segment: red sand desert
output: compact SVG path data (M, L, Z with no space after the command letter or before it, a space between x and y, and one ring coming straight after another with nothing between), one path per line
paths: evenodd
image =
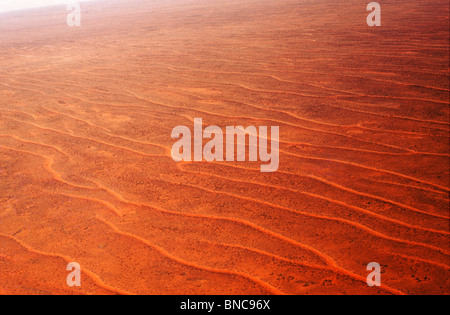
M70 27L66 25L67 10L61 6L0 14L0 294L449 294L450 275L449 200L449 4L447 0L382 1L382 27L367 27L367 3L355 0L247 0L117 1L82 3L82 26ZM280 165L277 173L261 173L260 162L175 162L171 156L171 130L179 124L193 129L193 118L202 118L205 126L280 126ZM377 261L382 267L382 287L369 287L366 282L368 263ZM68 262L81 264L82 286L70 288L66 282Z

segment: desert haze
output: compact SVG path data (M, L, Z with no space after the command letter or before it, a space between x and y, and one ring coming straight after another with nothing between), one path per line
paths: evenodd
M450 294L449 168L449 0L382 0L382 27L368 27L366 2L357 0L232 0L128 1L114 0L82 3L81 27L68 27L66 6L0 13L0 294ZM261 162L175 162L171 155L173 127L193 127L195 118L202 118L204 126L280 126L279 170L270 174L260 172ZM68 287L66 266L72 261L81 265L82 286ZM367 286L368 263L379 262L382 272L380 288Z

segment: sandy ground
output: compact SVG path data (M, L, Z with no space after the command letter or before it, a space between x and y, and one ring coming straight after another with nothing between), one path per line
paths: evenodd
M83 4L82 27L68 28L64 6L0 15L0 294L449 294L450 275L449 200L449 5L447 0L383 1L382 28L369 28L366 23L367 11L361 1L255 0L187 0L179 1L117 1ZM172 128L180 124L192 128L195 117L203 118L204 125L233 126L280 126L280 170L275 173L260 173L260 162L174 162L170 156ZM68 288L66 265L73 260L82 266L82 287ZM375 261L382 265L382 287L367 287L367 264Z

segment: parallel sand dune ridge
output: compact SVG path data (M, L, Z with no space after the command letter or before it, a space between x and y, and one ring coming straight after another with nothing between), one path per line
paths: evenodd
M82 5L82 26L67 27L65 6L0 14L0 294L448 294L450 275L449 215L449 5L447 0L382 1L382 28L367 27L365 4L360 1L254 0L189 0L180 1L102 1ZM260 162L174 162L171 157L171 130L178 125L193 127L193 118L202 118L205 125L230 126L280 126L280 167L277 173L260 173ZM82 287L68 288L66 265L74 260L82 266ZM366 284L367 264L375 261L382 265L382 287L370 287Z

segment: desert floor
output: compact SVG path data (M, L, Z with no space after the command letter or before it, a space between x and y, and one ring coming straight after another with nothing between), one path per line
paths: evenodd
M250 0L112 1L82 4L82 27L66 26L67 11L64 6L0 14L0 294L450 294L449 179L449 5L447 0L382 1L382 27L367 27L365 1ZM179 124L193 128L193 118L202 118L205 126L280 126L280 167L277 173L260 173L261 162L174 162L171 157L171 130ZM374 261L382 265L382 287L370 287L366 284L367 264ZM78 262L82 269L82 287L69 288L66 283L68 262Z

